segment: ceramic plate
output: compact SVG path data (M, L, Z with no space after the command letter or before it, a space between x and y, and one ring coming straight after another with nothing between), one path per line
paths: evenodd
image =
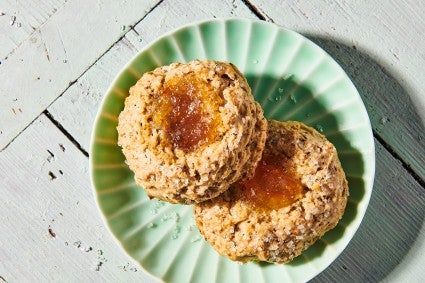
M320 48L299 34L265 22L236 19L209 21L188 25L160 38L148 46L125 66L110 87L103 100L93 130L90 158L91 174L94 191L101 212L112 233L126 252L146 271L166 282L297 282L309 280L326 268L343 250L352 238L365 213L371 193L375 167L374 148L371 128L367 113L359 95L349 78L335 61ZM117 143L117 117L122 109L129 89L146 71L175 62L186 62L195 59L225 60L234 63L246 76L256 99L262 106L268 119L302 121L323 133L336 147L348 180L350 194L347 209L338 226L289 264L280 265L261 263L239 264L217 254L201 236L195 225L191 206L175 205L149 199L143 189L134 184L133 176Z

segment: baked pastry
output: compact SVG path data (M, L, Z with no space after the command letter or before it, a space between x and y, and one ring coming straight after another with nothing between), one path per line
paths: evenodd
M268 136L262 158L252 179L236 183L228 190L218 197L195 205L194 210L196 222L201 233L220 254L240 262L255 261L265 261L284 264L299 255L329 230L335 227L343 214L347 203L348 185L335 148L322 134L300 122L287 122L269 121Z
M124 110L119 114L118 133L118 143L122 148L130 169L134 172L136 182L144 188L149 196L173 203L195 203L212 198L227 190L232 183L252 175L264 148L267 130L267 124L260 106L254 99L247 81L234 65L225 62L203 61L196 60L186 64L174 63L168 66L163 66L145 74L130 90L130 95L126 98Z

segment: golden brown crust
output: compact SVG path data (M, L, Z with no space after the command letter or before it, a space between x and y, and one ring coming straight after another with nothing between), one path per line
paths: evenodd
M136 182L147 190L148 195L173 203L183 203L188 204L203 201L214 197L228 189L229 185L240 179L251 175L256 164L261 157L265 142L267 129L267 123L263 116L263 112L258 103L254 101L248 83L236 67L229 63L197 60L186 64L174 63L169 66L160 67L151 72L146 73L130 90L130 95L125 102L125 107L119 117L118 132L118 143L121 147L131 169L135 174ZM213 90L217 90L219 96L210 99L220 99L221 103L217 108L220 121L217 131L217 139L188 152L174 147L168 142L164 142L167 138L167 134L164 128L153 122L157 110L155 106L156 100L164 91L164 85L175 78L184 76L195 76L202 81L207 82Z
M194 210L197 224L200 231L204 236L220 254L227 256L233 260L244 262L251 260L284 263L289 261L300 254L329 230L335 227L344 212L348 194L348 185L334 146L322 135L315 130L299 122L287 122L269 121L269 129L264 154L280 154L283 158L287 158L303 184L307 189L303 197L291 205L275 210L256 210L239 195L238 187L234 186L217 198L195 205Z

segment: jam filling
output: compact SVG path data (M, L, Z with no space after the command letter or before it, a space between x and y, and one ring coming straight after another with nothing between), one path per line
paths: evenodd
M256 167L255 175L250 179L238 183L237 187L242 195L242 199L252 204L255 208L263 210L276 210L290 205L302 197L304 192L304 187L300 181L282 158L274 155L264 155Z
M221 120L217 110L222 102L221 97L211 85L192 74L179 77L174 77L165 83L164 90L161 96L158 100L156 110L156 121L166 131L167 139L173 148L181 149L186 152L191 152L201 146L214 142L217 137L217 129Z

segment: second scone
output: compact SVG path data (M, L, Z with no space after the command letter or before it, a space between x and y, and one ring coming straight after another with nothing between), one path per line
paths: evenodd
M124 109L119 116L118 133L118 143L121 147L131 170L135 173L136 182L145 188L149 196L173 203L197 203L214 197L227 190L230 184L250 176L261 157L265 142L267 130L267 124L260 106L254 99L247 81L234 65L225 62L203 61L196 60L186 64L176 63L158 68L145 74L130 90L130 95L126 100Z
M201 233L219 253L237 261L266 261L276 263L286 263L299 255L328 231L336 226L343 214L347 203L348 185L335 148L323 135L302 123L293 121L281 122L271 120L269 124L268 136L262 159L257 166L255 175L252 179L237 183L224 193L216 198L195 205L194 211L196 222Z

